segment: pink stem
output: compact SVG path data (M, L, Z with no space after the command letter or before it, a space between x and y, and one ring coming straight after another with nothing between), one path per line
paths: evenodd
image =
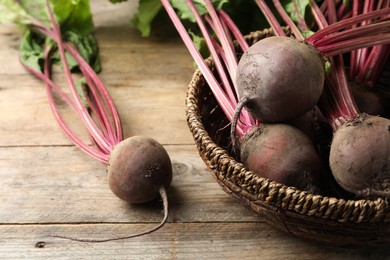
M342 15L340 20L343 20L348 19L352 17L352 11L350 11L346 12L343 16Z
M237 103L236 97L233 92L232 89L230 82L226 74L222 63L219 55L218 55L211 38L210 34L209 34L205 25L203 22L201 17L198 11L195 6L191 0L187 0L187 4L195 17L195 18L207 45L215 64L215 66L219 75L225 90L226 91L232 105L236 107Z
M77 48L72 45L67 43L62 43L65 50L69 51L79 64L80 68L82 68L86 77L91 79L91 82L95 82L88 87L96 93L94 86L96 86L99 92L104 98L112 117L114 121L114 128L116 129L115 142L114 144L119 142L123 140L122 133L121 124L118 113L116 107L104 85L99 78L96 73L90 66L81 56L78 52ZM41 24L37 20L35 26L36 26L45 34L56 41L57 37L53 32L46 28ZM106 125L109 125L108 115L103 105L99 102L101 109L101 116L105 118ZM111 131L109 136L113 136L112 131ZM109 129L113 129L110 126Z
M373 87L376 83L381 74L382 71L387 61L390 54L390 45L388 44L386 45L374 46L371 51L369 56L366 61L359 73L356 74L356 79L364 83L370 87Z
M170 4L168 0L160 0L170 18L194 60L197 64L205 79L213 93L219 104L222 110L230 121L231 121L234 113L234 109L232 105L224 92L218 82L198 51L195 46L183 25ZM239 134L243 135L244 133L243 129L238 125L237 130Z
M273 29L275 33L275 35L280 36L286 36L285 32L284 31L268 6L265 2L264 0L255 0L257 4L265 16L268 22Z
M45 58L46 62L45 63L45 75L33 69L22 62L21 63L24 67L26 69L40 79L45 82L47 94L49 102L50 107L56 120L64 131L65 134L70 138L72 142L84 152L95 159L106 164L109 158L107 155L96 150L86 144L80 139L77 136L66 124L59 113L55 105L54 98L52 94L52 89L56 91L72 108L76 109L73 103L50 78L49 73L48 58ZM46 52L45 56L47 57L48 53Z
M248 50L249 48L249 46L247 42L242 34L235 24L224 10L219 10L218 12L221 18L226 24L227 25L237 41L240 45L240 46L243 51L244 52Z
M324 91L326 98L322 98L319 104L320 108L323 110L323 114L326 116L334 131L338 129L341 125L355 117L359 114L358 110L349 87L342 55L339 54L334 57L330 57L332 72L326 78ZM330 27L321 11L314 1L311 1L313 14L316 18L317 26L323 30ZM337 22L336 11L333 2L327 0L328 16L330 21L334 24Z
M228 78L225 72L224 67L216 50L214 46L215 46L207 29L200 15L192 1L193 0L187 0L187 4L195 17L198 25L203 35L211 55L213 58L218 73L222 81L225 91L226 91L231 103L234 107L237 106L237 100L235 95L232 90L232 87ZM242 123L249 126L253 125L247 112L243 114ZM223 51L225 64L226 64L227 60L226 53L227 52ZM231 76L231 80L233 83L236 79ZM227 45L233 48L232 44ZM214 29L216 24L212 24ZM213 21L209 21L210 23Z
M320 30L323 30L328 27L328 23L324 16L323 15L321 10L318 6L314 0L310 0L311 7L312 13L313 16ZM312 37L309 37L308 40L309 43L310 41L309 39ZM326 2L325 2L323 3L328 3ZM317 31L316 33L318 33Z
M329 45L329 44L337 42L341 42L345 40L356 38L363 35L366 36L374 34L390 32L390 20L388 21L368 24L364 26L357 27L349 29L336 33L334 33L315 42L315 46ZM363 61L363 59L360 60Z
M87 103L87 107L92 111L91 116L96 115L97 119L97 122L102 132L103 136L105 136L106 137L108 142L114 146L117 144L113 135L112 127L111 126L108 118L104 116L106 114L104 109L104 105L101 102L100 98L96 92L96 88L90 86L93 86L93 83L91 79L86 75L88 75L85 71L83 67L80 67L81 70L87 81L88 86L89 86L88 88L90 92L89 94L85 96ZM95 141L93 137L92 136L92 141L100 148L104 151L104 149L100 144Z
M328 57L344 53L349 52L354 49L370 47L377 45L390 44L390 33L385 33L383 34L377 35L365 36L354 39L346 40L342 42L329 44L324 46L314 46L325 56L323 57Z
M357 73L358 67L358 54L357 50L353 50L351 51L350 64L350 68L349 72L351 79ZM358 16L360 7L360 2L359 0L355 0L353 1L352 10L352 17ZM353 25L353 28L357 26L358 25Z
M224 32L223 36L225 36L224 41L225 39L230 47L228 52L232 52L235 58L234 63L236 68L238 62L236 56L237 58L237 54L235 48L233 39L230 31L228 26L227 25L224 21L224 20L220 18L219 13L220 12L216 12L216 16L221 24ZM215 26L214 27L215 29Z
M94 82L98 90L102 95L104 99L107 104L109 111L114 121L114 126L116 133L116 138L115 140L117 143L123 140L122 128L120 119L115 104L112 99L110 95L102 82L93 69L89 65L81 56L78 52L76 48L66 43L65 42L64 47L76 60L85 70L90 76L92 81Z
M87 107L89 107L94 115L96 115L97 119L99 125L102 130L104 137L105 135L109 139L110 143L114 143L112 140L112 136L107 128L107 119L103 116L104 112L103 113L104 108L100 104L101 100L100 99L97 95L95 88L92 88L88 87L88 90L92 93L85 93L85 98L87 102ZM82 67L80 67L80 69L86 80L88 86L92 86L93 82L92 81L88 75Z
M307 39L307 43L312 43L320 39L340 30L347 28L361 22L372 19L377 18L390 13L390 8L384 8L386 9L376 10L369 13L355 16L345 20L340 21L331 25L330 26L319 31L314 34Z
M55 34L56 34L56 39L63 67L65 75L71 90L71 92L75 101L76 107L88 129L93 137L103 147L107 153L110 153L113 147L107 142L101 132L90 117L88 112L82 103L81 99L78 93L74 82L72 78L68 63L66 58L61 37L61 33L58 24L56 24L54 16L50 6L49 0L46 1L52 26Z
M228 53L231 52L235 53L234 44L231 38L219 39L220 42L225 41L232 41L228 43L230 44L225 44L225 47L230 46L231 47L227 50L213 39L211 37L211 43L212 43L209 47L210 51L215 48L217 52L221 57L225 64L229 63ZM244 107L240 116L240 124L242 123L248 127L252 126L256 124L255 120L250 116L247 110ZM228 70L230 76L231 82L235 83L235 76L237 72L237 62L235 61L234 71ZM214 22L209 15L205 15L206 20L213 31L217 30ZM228 93L232 93L234 96L232 89L229 84L225 89ZM234 105L235 108L237 106L237 102ZM231 33L228 31L226 31L226 34ZM222 20L220 24L224 24ZM236 94L239 98L237 90ZM223 38L223 34L218 34L221 35ZM225 73L224 69L222 72ZM228 29L226 24L226 29ZM206 31L207 35L209 33ZM208 36L203 35L206 37Z
M364 63L365 63L369 53L369 49L367 48L357 49L359 57L359 67L362 67ZM372 11L374 8L373 1L370 0L370 1L365 0L364 6L363 9L363 13L367 13L372 12ZM371 20L369 20L362 22L361 25L362 27L371 23Z
M337 21L337 15L336 8L334 0L326 0L327 5L328 9L328 23L331 24L336 23Z
M116 108L106 90L96 74L86 61L83 59L74 46L62 42L59 27L55 22L53 13L48 0L46 2L53 29L52 31L44 26L39 20L32 18L32 26L35 26L45 34L57 42L66 77L72 93L73 101L57 86L46 76L28 67L22 63L28 70L46 83L47 87L54 90L74 109L84 122L87 127L90 136L93 136L92 142L97 145L94 150L79 139L69 128L62 119L55 106L51 91L48 90L48 96L51 108L56 119L68 137L79 147L86 153L96 159L107 164L111 148L122 139L121 125L119 119ZM83 104L76 88L67 63L64 50L69 51L74 58L78 61L81 70L87 80L92 95L91 98L87 97L87 101L91 109L96 114L100 129L96 125ZM100 98L101 93L106 100L106 103L110 111L115 122L116 136L114 137L109 117ZM95 91L96 86L100 94ZM47 63L45 66L49 66Z
M230 71L231 78L235 79L236 78L237 65L237 58L234 50L232 50L231 46L232 46L228 39L228 37L225 32L223 28L222 24L210 0L205 0L206 7L214 24L215 28L215 32L219 39L222 46L225 51L227 59L227 66L229 69L229 73ZM234 88L235 86L236 93L238 92L235 85L235 80L233 82Z
M337 17L340 17L340 20L342 20L346 18L345 16L349 13L351 12L347 12L347 4L343 2L342 4L341 2L341 6L337 9Z
M308 31L309 29L309 27L307 25L305 20L301 15L298 9L297 2L295 1L293 1L294 10L296 15L299 20L298 21L298 27L302 29L300 30Z
M357 80L370 87L373 87L381 73L386 62L388 56L390 45L380 45L378 46L374 46L370 48L365 48L363 52L363 50L356 50L351 53L350 66L350 77ZM375 7L373 2L366 2L362 12L371 12L374 8L377 10L390 7L390 0L380 0ZM354 12L355 16L358 12L358 7L359 1L356 0L353 4ZM390 14L388 14L384 16L381 18L383 19L389 18Z
M287 13L286 13L279 0L273 0L275 6L278 12L289 27L294 35L297 39L302 41L305 39L304 37L298 28L291 19Z

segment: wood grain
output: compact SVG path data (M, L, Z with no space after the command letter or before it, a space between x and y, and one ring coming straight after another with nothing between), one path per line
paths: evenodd
M158 200L145 205L130 205L116 198L111 192L107 183L105 165L94 161L75 147L44 147L12 147L0 148L0 223L13 224L44 223L82 223L121 222L132 223L154 221L158 221L162 218L161 214L162 206ZM222 191L209 172L192 145L170 145L166 147L173 164L173 181L171 187L168 191L170 207L169 222L197 222L201 221L212 222L235 221L262 221L259 217L247 209L235 202Z
M300 239L292 239L286 234L272 228L265 224L253 223L176 223L166 225L160 230L149 235L132 239L115 241L103 243L81 243L57 238L47 237L48 234L59 234L76 237L100 239L110 237L117 237L139 232L149 228L154 224L107 224L91 225L87 224L71 225L14 225L0 226L0 258L19 258L26 257L32 259L42 258L65 259L238 259L307 259L385 259L390 253L389 247L371 248L353 248L349 247L337 248L326 246L321 246L313 242Z

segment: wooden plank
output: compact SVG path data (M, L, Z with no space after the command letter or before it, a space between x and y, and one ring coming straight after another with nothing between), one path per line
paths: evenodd
M113 195L108 186L106 178L105 166L88 157L74 147L14 147L0 148L0 224L46 223L115 222L142 222L159 221L161 217L162 204L158 201L144 205L129 205ZM188 222L261 221L259 217L230 198L217 184L198 155L194 145L166 146L173 164L173 180L172 185L168 192L170 204L169 222Z
M338 247L321 245L315 242L293 237L270 227L263 223L176 223L166 225L160 230L151 234L133 239L114 241L103 243L83 243L48 237L45 235L52 234L101 239L129 235L151 228L153 224L108 224L52 225L16 225L0 226L0 258L11 259L19 258L40 259L46 259L50 258L57 259L373 259L377 260L386 259L390 254L390 248L386 246L372 248L366 247Z

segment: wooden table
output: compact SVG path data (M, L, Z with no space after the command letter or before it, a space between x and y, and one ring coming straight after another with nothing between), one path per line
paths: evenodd
M151 38L144 38L128 23L138 3L134 0L112 6L107 0L91 0L96 28L96 37L100 45L103 68L101 75L118 107L122 118L125 136L142 135L151 136L163 144L171 156L174 170L174 178L169 194L170 207L168 223L159 231L138 238L102 243L83 243L48 237L47 234L58 234L83 238L106 238L126 235L142 231L156 225L161 219L161 203L157 201L144 205L129 205L114 196L107 185L105 166L84 154L67 139L56 123L49 108L43 84L23 69L18 61L19 30L14 26L0 25L0 259L18 258L39 259L55 258L84 259L227 259L384 259L390 256L390 249L385 246L376 248L327 246L282 232L266 224L261 217L231 199L217 184L198 155L185 120L184 101L187 85L193 73L192 59L172 27L157 26ZM77 120L70 110L65 107L60 109L69 120L74 119L76 130L84 131L83 124ZM63 76L55 74L57 82L64 82Z

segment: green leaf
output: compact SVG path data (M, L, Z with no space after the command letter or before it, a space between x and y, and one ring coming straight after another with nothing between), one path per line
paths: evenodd
M68 42L74 44L77 48L80 54L91 66L98 74L101 70L101 65L100 60L98 57L98 47L96 39L91 35L82 35L74 31L69 31L64 35L64 39ZM71 69L76 71L78 65L74 58L69 55L70 65L72 65Z
M310 30L306 30L302 31L302 34L305 39L309 37L314 34L314 32Z
M30 20L28 13L14 0L0 0L0 23L8 23L23 24L27 24L31 21Z
M101 65L98 56L98 47L95 39L91 34L93 27L92 16L90 11L89 0L49 0L57 21L60 25L63 39L67 42L74 44L78 49L80 54L92 67L97 72L101 72ZM20 25L24 21L31 22L30 18L34 17L39 20L50 28L49 18L47 9L46 0L18 0L0 0L0 13L1 21L13 22ZM49 39L45 40L36 33L27 31L21 40L20 53L23 62L28 66L36 70L42 71L43 58L44 58L42 45L46 44L46 48L56 49L54 42ZM78 64L74 58L68 53L66 53L67 60L72 71L78 71ZM55 65L60 63L58 50L52 54L52 61Z
M163 7L160 1L161 0L140 0L137 12L134 16L131 22L141 33L143 37L149 36L151 29L151 24L154 19Z
M185 1L181 0L171 0L172 4L172 6L177 10L179 18L183 20L188 20L192 22L196 22L195 18L192 13ZM207 9L205 4L203 0L193 0L195 6L200 14L201 15L207 13ZM222 8L224 4L228 3L230 1L228 0L211 0L212 3L216 10L218 10Z
M89 0L50 0L51 5L57 22L60 24L62 32L65 32L69 30L77 29L80 33L85 34L91 33L94 27L93 24L92 15L90 11ZM32 16L39 20L46 25L50 27L49 17L47 9L46 0L19 0L19 12L21 8L24 12L24 13ZM16 3L16 0L0 0L1 1L13 2Z
M20 57L22 62L29 67L37 71L42 72L43 70L43 66L44 58L43 49L41 46L42 40L43 42L42 38L38 38L38 36L31 33L31 31L26 31L22 37L20 47Z
M99 73L101 70L101 65L100 60L98 57L98 46L95 38L91 35L82 35L74 31L68 31L63 37L66 42L72 44L77 47L79 53L85 61L89 63L96 73ZM64 52L70 69L73 72L79 72L79 65L77 61L68 52ZM59 53L57 49L52 56L52 63L55 64L61 65L61 61Z
M27 13L33 17L34 17L42 22L47 25L49 24L49 21L47 13L46 1L44 0L33 0L35 1L27 0L20 0L18 1L20 5ZM16 2L15 0L13 1Z
M303 19L305 19L306 15L306 11L310 4L310 0L285 0L281 2L285 10L289 14L291 18L294 22L298 23Z
M94 28L91 11L90 10L89 0L51 0L51 5L52 3L54 14L55 12L57 22L61 25L61 30L64 32L73 30L76 30L80 33L85 35L91 33Z
M110 2L115 4L116 3L124 2L128 0L109 0Z
M202 57L207 58L210 54L209 50L205 41L203 37L198 35L192 31L190 29L188 32L191 37L194 44L199 51L201 53Z
M325 70L326 74L330 74L332 70L332 67L331 62L327 60L325 63Z
M80 97L83 104L86 108L89 108L89 105L87 101L87 97L89 94L89 90L87 82L85 78L84 77L75 82L77 92Z
M131 22L141 33L145 37L150 35L151 25L157 15L163 8L160 0L140 0L139 3L138 9ZM170 0L172 7L176 9L179 17L183 20L188 20L195 23L195 18L187 5L185 0ZM206 7L203 0L194 0L194 3L201 15L206 13L207 11ZM211 0L211 1L216 9L221 9L223 5L229 2L229 0Z

